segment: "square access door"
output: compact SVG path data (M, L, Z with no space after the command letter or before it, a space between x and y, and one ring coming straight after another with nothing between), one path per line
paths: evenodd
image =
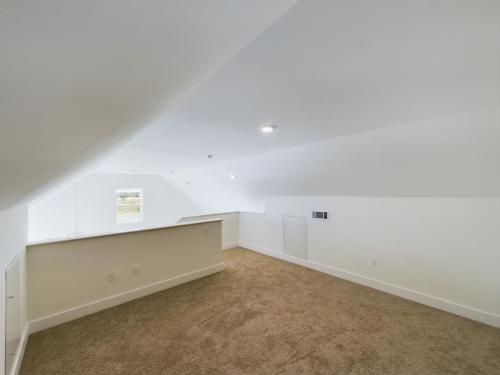
M284 253L299 258L308 259L307 238L307 220L305 217L291 216L283 215L283 235Z

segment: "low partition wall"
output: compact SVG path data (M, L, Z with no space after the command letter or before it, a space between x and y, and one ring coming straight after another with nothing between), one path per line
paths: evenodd
M29 245L27 251L28 297L28 315L31 333L107 308L186 282L218 272L223 270L221 234L221 219L207 221L186 223L168 227L105 235Z
M229 249L238 246L239 238L239 211L234 211L232 212L224 212L182 217L177 223L188 223L203 220L222 219L222 249Z

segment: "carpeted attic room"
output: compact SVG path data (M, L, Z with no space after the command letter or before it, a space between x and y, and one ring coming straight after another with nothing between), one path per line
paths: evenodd
M252 0L4 1L0 1L0 267L0 375L174 375L181 374L500 375L500 64L500 2L495 0Z

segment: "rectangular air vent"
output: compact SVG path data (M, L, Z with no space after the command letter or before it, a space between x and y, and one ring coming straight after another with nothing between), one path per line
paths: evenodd
M329 220L328 219L328 212L317 211L313 211L312 214L312 218L317 219Z

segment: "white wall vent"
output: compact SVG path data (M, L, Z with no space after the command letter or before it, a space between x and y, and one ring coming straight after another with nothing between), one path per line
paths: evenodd
M319 219L328 220L329 216L328 217L328 212L317 211L313 211L312 214L312 218L317 219Z

